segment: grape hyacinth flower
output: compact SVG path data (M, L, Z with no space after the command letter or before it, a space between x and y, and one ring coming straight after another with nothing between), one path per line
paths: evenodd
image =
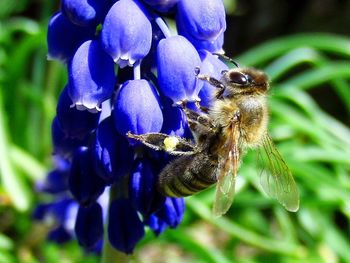
M65 240L75 236L81 246L89 250L96 248L103 241L104 262L108 262L110 250L114 249L130 255L145 234L146 226L158 236L168 228L176 228L181 222L185 208L184 199L162 196L156 189L158 174L169 161L167 154L154 151L126 138L126 132L140 134L151 132L161 132L191 138L184 111L176 105L181 101L194 102L203 101L203 106L208 106L213 95L212 88L196 78L196 68L215 77L228 67L211 52L222 52L223 39L226 26L223 0L202 0L198 1L184 0L94 0L61 0L61 11L54 15L49 22L47 39L49 58L60 60L67 66L68 82L61 94L52 126L53 152L56 158L64 158L67 167L64 173L50 173L46 183L42 184L41 189L58 197L57 193L69 190L74 199L67 199L66 203L74 205L75 235L71 231L60 240ZM164 14L175 19L178 35L172 32L159 14ZM43 218L43 209L38 209L37 218ZM58 181L59 191L55 190L51 183ZM100 202L101 197L109 195L108 201ZM67 205L61 210L68 211ZM60 218L61 223L67 218Z

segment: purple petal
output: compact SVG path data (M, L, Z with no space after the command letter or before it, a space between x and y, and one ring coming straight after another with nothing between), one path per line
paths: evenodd
M57 118L58 117L55 117L52 123L51 130L52 134L53 154L61 156L61 157L70 158L77 147L87 145L89 137L89 136L84 137L86 138L71 138L66 135L61 126Z
M47 37L48 53L48 59L56 59L65 62L69 61L74 54L78 47L85 41L94 37L95 28L91 27L81 27L76 25L70 22L60 11L51 17L48 27Z
M198 93L201 87L198 83L195 74L195 70L201 63L198 53L191 43L185 38L181 36L173 36L160 40L157 51L158 67L157 65L159 86L164 95L170 98L175 102L182 100L194 100L198 99Z
M87 207L80 206L78 212L75 227L75 231L78 241L80 245L86 248L94 248L97 244L103 237L103 229L102 208L98 203L94 203Z
M146 56L150 49L152 37L152 31L151 24L138 3L136 1L128 0L120 0L113 5L106 16L101 33L101 37L102 45L105 50L113 59L117 63L122 67L129 65L133 65L136 61L141 59Z
M130 171L134 156L134 153L131 147L130 147L126 138L118 134L114 126L112 118L108 117L100 123L98 128L96 132L96 137L94 147L94 154L96 162L96 167L99 172L99 174L108 184L112 183L126 175Z
M137 210L143 214L149 214L153 212L153 206L156 200L154 200L158 197L158 193L156 189L156 183L157 177L155 173L154 169L150 163L147 158L143 158L136 161L134 168L130 174L129 187L129 197L134 206Z
M163 117L156 92L152 85L145 80L130 80L123 84L120 90L115 102L113 115L114 117L115 125L120 134L124 135L129 131L135 134L142 134L150 132L160 132L163 122Z
M137 212L132 206L129 200L125 199L121 199L115 200L111 203L109 214L108 234L109 240L112 246L117 249L127 254L131 254L133 252L134 248L139 241L143 238L144 234L144 227L142 222L139 217Z
M164 223L166 222L155 215L153 213L146 221L145 223L151 228L154 233L158 236L168 227L168 224Z
M114 64L112 60L102 49L98 40L84 42L78 49L69 64L68 70L69 76L69 94L74 105L79 109L87 109L93 112L100 109L101 103L111 97L113 93L115 82Z
M184 199L182 198L175 198L167 197L164 205L161 210L158 211L155 215L168 224L171 228L175 228L182 220L185 208L184 203Z
M71 22L77 25L82 26L95 26L102 21L107 11L110 6L110 0L62 0L61 5L61 9L65 16L69 18Z
M92 113L88 111L83 111L71 106L72 102L68 94L68 89L67 85L62 92L59 98L56 111L58 120L62 129L67 137L74 138L82 139L93 130L97 127L98 120L100 114L96 113Z
M177 18L176 20L178 28L180 34L186 36L190 36L195 39L202 40L214 40L218 38L218 36L226 30L225 10L222 0L198 0L194 1L190 0L180 0L177 6Z
M87 147L81 147L76 150L73 158L69 180L69 187L71 192L76 200L82 205L86 206L96 201L99 196L103 193L105 187L105 183L102 178L99 177L94 169L94 160L92 159L92 155Z

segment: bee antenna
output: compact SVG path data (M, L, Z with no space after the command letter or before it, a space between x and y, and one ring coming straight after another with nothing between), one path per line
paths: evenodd
M217 53L213 53L213 55L216 55L220 58L228 61L234 65L238 68L240 67L238 63L231 58L223 54Z

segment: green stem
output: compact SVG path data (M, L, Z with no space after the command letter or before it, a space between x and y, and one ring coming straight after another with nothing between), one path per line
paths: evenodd
M109 241L107 228L109 227L106 224L104 238L104 243L102 252L101 263L125 263L130 262L130 256L124 253L113 248ZM110 198L109 202L111 205L111 203L114 199L120 195L120 189L119 189L117 184L113 184L110 190Z
M121 252L113 248L109 242L107 233L105 233L104 244L102 254L101 263L125 263L130 262L130 258L128 255Z

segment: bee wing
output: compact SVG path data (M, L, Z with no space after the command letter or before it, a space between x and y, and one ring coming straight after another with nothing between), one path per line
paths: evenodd
M227 142L224 146L224 149L227 149L227 153L224 154L219 163L217 173L218 183L217 181L215 198L213 206L213 212L214 216L220 216L226 213L230 207L233 201L235 192L235 186L239 161L239 151L238 146L239 132L237 123L232 125L231 133Z
M278 200L288 211L295 212L299 209L299 195L297 187L290 170L284 161L282 157L275 146L272 140L268 134L266 134L263 139L262 147L258 148L258 160L262 168L261 174L260 176L261 184L265 192L270 196Z

